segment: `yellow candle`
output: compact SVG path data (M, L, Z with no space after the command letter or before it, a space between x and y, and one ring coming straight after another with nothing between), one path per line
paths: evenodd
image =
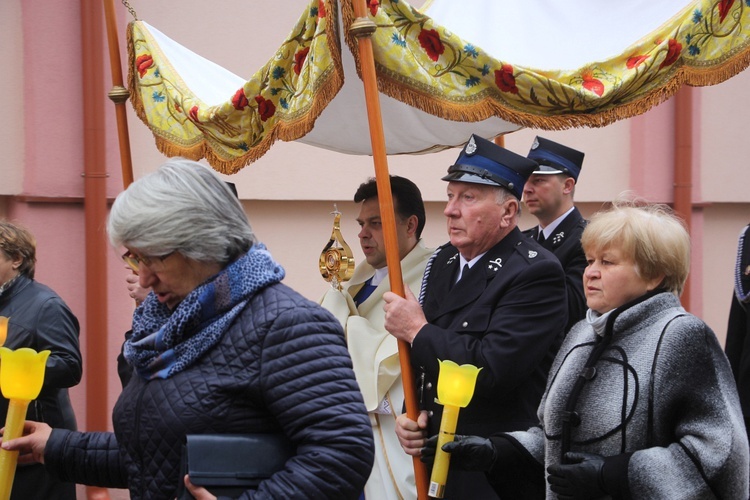
M0 388L4 397L9 400L9 406L5 424L3 439L8 441L22 436L24 422L28 405L30 401L37 398L43 385L46 361L51 351L47 350L38 353L32 349L26 348L21 348L14 351L4 347L0 347ZM9 500L16 468L18 453L0 449L0 500Z
M459 409L468 405L473 395L478 374L481 369L469 364L459 366L451 360L439 361L440 369L438 378L437 389L439 403L444 405L434 462L428 491L428 495L435 498L443 498L450 461L450 455L442 450L442 446L448 442L453 441L457 424Z

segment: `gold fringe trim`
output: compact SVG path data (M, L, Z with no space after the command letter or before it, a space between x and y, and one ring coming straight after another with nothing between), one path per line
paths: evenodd
M523 127L547 130L562 130L572 128L588 127L597 128L606 126L618 121L642 114L671 98L684 85L697 87L715 85L735 76L750 66L750 42L735 54L720 62L712 63L710 67L682 66L675 70L672 76L658 87L631 100L614 106L606 102L604 109L590 108L580 112L549 115L529 113L504 104L493 96L471 104L458 104L417 88L389 75L389 70L375 61L378 88L380 92L405 104L442 119L464 122L478 122L494 116ZM345 40L354 57L357 74L361 81L362 77L356 37L349 34L349 27L354 20L354 12L350 2L344 1L341 8L342 12Z
M323 111L343 87L344 81L344 74L339 41L336 0L326 0L326 42L333 61L333 69L325 78L317 90L309 111L300 118L292 122L285 122L281 121L265 134L264 139L242 156L235 158L225 158L220 155L204 141L204 149L202 154L215 170L228 175L234 174L249 164L261 158L277 140L289 142L301 138L312 130L317 119Z
M428 94L387 76L381 65L375 64L378 75L378 88L382 93L427 113L444 119L463 122L476 122L495 116L512 123L525 127L546 130L562 130L572 128L588 127L597 128L606 126L618 121L642 114L671 98L684 85L699 87L719 84L738 74L750 66L750 46L721 63L705 68L682 66L663 84L631 101L603 109L590 108L583 112L554 115L533 114L506 106L494 98L488 98L474 104L464 105L438 99L432 94Z
M505 104L495 96L489 96L482 100L471 104L458 104L438 97L390 76L386 68L376 62L377 84L382 93L439 118L464 122L477 122L493 116L524 127L546 130L559 130L582 127L598 128L642 114L672 97L683 85L698 86L716 85L736 75L750 66L750 43L720 62L704 67L682 65L675 68L671 77L659 86L632 100L613 106L607 103L604 109L591 108L581 112L550 115L530 113ZM308 112L293 121L280 121L267 132L261 141L239 157L225 157L204 138L197 144L188 146L177 144L160 135L148 122L143 104L138 93L133 36L133 22L129 23L127 33L128 67L128 85L131 101L137 116L153 131L158 150L167 156L182 156L196 160L205 158L214 169L225 174L233 174L262 157L277 140L292 141L301 138L312 130L318 117L338 93L345 82L341 54L337 0L325 0L327 45L333 61L333 68L321 81ZM354 58L357 74L362 80L357 39L348 32L354 18L354 12L350 1L346 0L341 3L344 30L343 37Z
M332 60L332 68L319 84L308 111L302 116L292 121L281 120L265 133L263 139L240 157L227 157L214 148L206 138L201 139L198 143L188 146L176 143L160 135L160 131L150 125L137 88L137 77L135 69L135 53L133 27L133 22L129 23L127 33L128 67L128 86L131 102L136 114L153 133L157 149L167 157L180 156L197 161L204 158L213 169L224 174L231 175L264 156L277 140L293 141L302 137L312 130L318 117L343 87L344 75L338 31L338 11L335 0L326 0L326 41Z

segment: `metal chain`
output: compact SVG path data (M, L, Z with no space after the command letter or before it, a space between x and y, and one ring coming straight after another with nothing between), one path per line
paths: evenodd
M127 0L122 0L122 4L126 7L130 14L133 16L134 20L136 20L137 22L138 18L137 15L135 11L130 5Z

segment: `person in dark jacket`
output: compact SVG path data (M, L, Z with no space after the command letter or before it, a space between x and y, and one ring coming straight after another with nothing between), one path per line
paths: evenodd
M734 275L734 286L728 322L725 348L725 352L729 360L738 389L743 412L746 429L750 430L750 323L747 309L750 302L750 225L743 227L739 237Z
M574 194L584 158L584 153L542 137L536 136L527 157L537 162L539 166L528 179L523 189L523 201L530 213L538 219L538 225L523 232L527 236L536 239L545 248L553 252L560 261L565 273L568 305L568 322L565 328L566 332L577 322L584 318L587 309L583 288L583 271L586 266L586 259L579 240L587 223L574 204Z
M352 368L341 325L329 312L281 283L285 271L255 237L240 202L214 172L193 161L173 158L153 173L134 182L114 200L107 227L112 244L127 249L127 258L137 261L140 287L152 289L133 315L133 335L125 342L124 357L135 371L115 405L113 416L114 433L100 432L77 433L26 422L25 436L1 445L5 448L31 451L32 457L66 480L94 486L128 488L132 499L173 499L181 482L195 498L215 498L206 489L196 486L179 474L182 445L187 434L283 433L297 450L283 467L241 498L288 498L355 499L362 490L373 464L373 438L370 423Z
M511 498L543 498L546 468L546 498L570 500L596 498L637 499L748 499L750 455L739 399L730 366L713 331L701 320L682 309L679 298L690 268L690 238L683 224L666 205L639 205L617 200L613 208L594 215L581 237L588 264L583 277L588 307L587 318L577 323L566 337L553 364L538 413L539 423L526 431L503 433L487 438L460 436L442 448L451 454L451 466L485 471L498 491L515 490ZM526 469L529 482L519 481L519 470Z
M51 289L35 280L36 243L32 234L21 226L5 221L0 221L0 315L9 318L6 339L0 339L0 345L13 350L25 347L40 351L49 350L50 354L46 363L44 383L38 398L30 403L27 410L27 419L39 422L45 422L54 427L72 430L77 428L76 420L67 389L80 383L82 372L82 360L79 348L79 322L62 299ZM11 495L11 500L76 500L75 484L71 482L62 482L38 464L17 465ZM4 425L9 403L7 399L0 397L0 420Z
M385 327L394 337L412 344L411 359L422 409L417 422L401 414L397 420L397 429L402 447L410 455L418 455L426 437L438 434L443 408L436 400L440 359L481 367L472 401L461 412L456 432L488 436L494 432L525 429L536 422L535 412L543 392L548 371L567 322L567 306L564 276L559 260L532 239L523 236L517 226L522 187L537 164L474 134L446 175L448 201L445 209L450 243L442 247L428 264L425 276L423 308L407 288L405 299L391 292L385 294ZM445 486L444 498L490 500L496 496L483 474L451 470Z

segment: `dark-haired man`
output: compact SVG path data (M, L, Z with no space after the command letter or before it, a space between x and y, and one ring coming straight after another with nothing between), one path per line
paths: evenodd
M411 457L403 453L395 432L396 417L402 413L404 400L397 341L384 328L383 294L390 290L376 180L371 179L359 186L354 196L355 203L361 204L357 221L361 229L358 235L366 260L357 266L344 291L328 290L321 304L335 314L344 327L356 377L363 395L375 436L376 457L372 472L365 487L365 498L383 500L416 499L416 488ZM404 283L414 292L418 293L425 267L434 249L425 248L420 238L426 221L424 204L418 187L408 179L391 175L390 180L395 212L399 252Z

